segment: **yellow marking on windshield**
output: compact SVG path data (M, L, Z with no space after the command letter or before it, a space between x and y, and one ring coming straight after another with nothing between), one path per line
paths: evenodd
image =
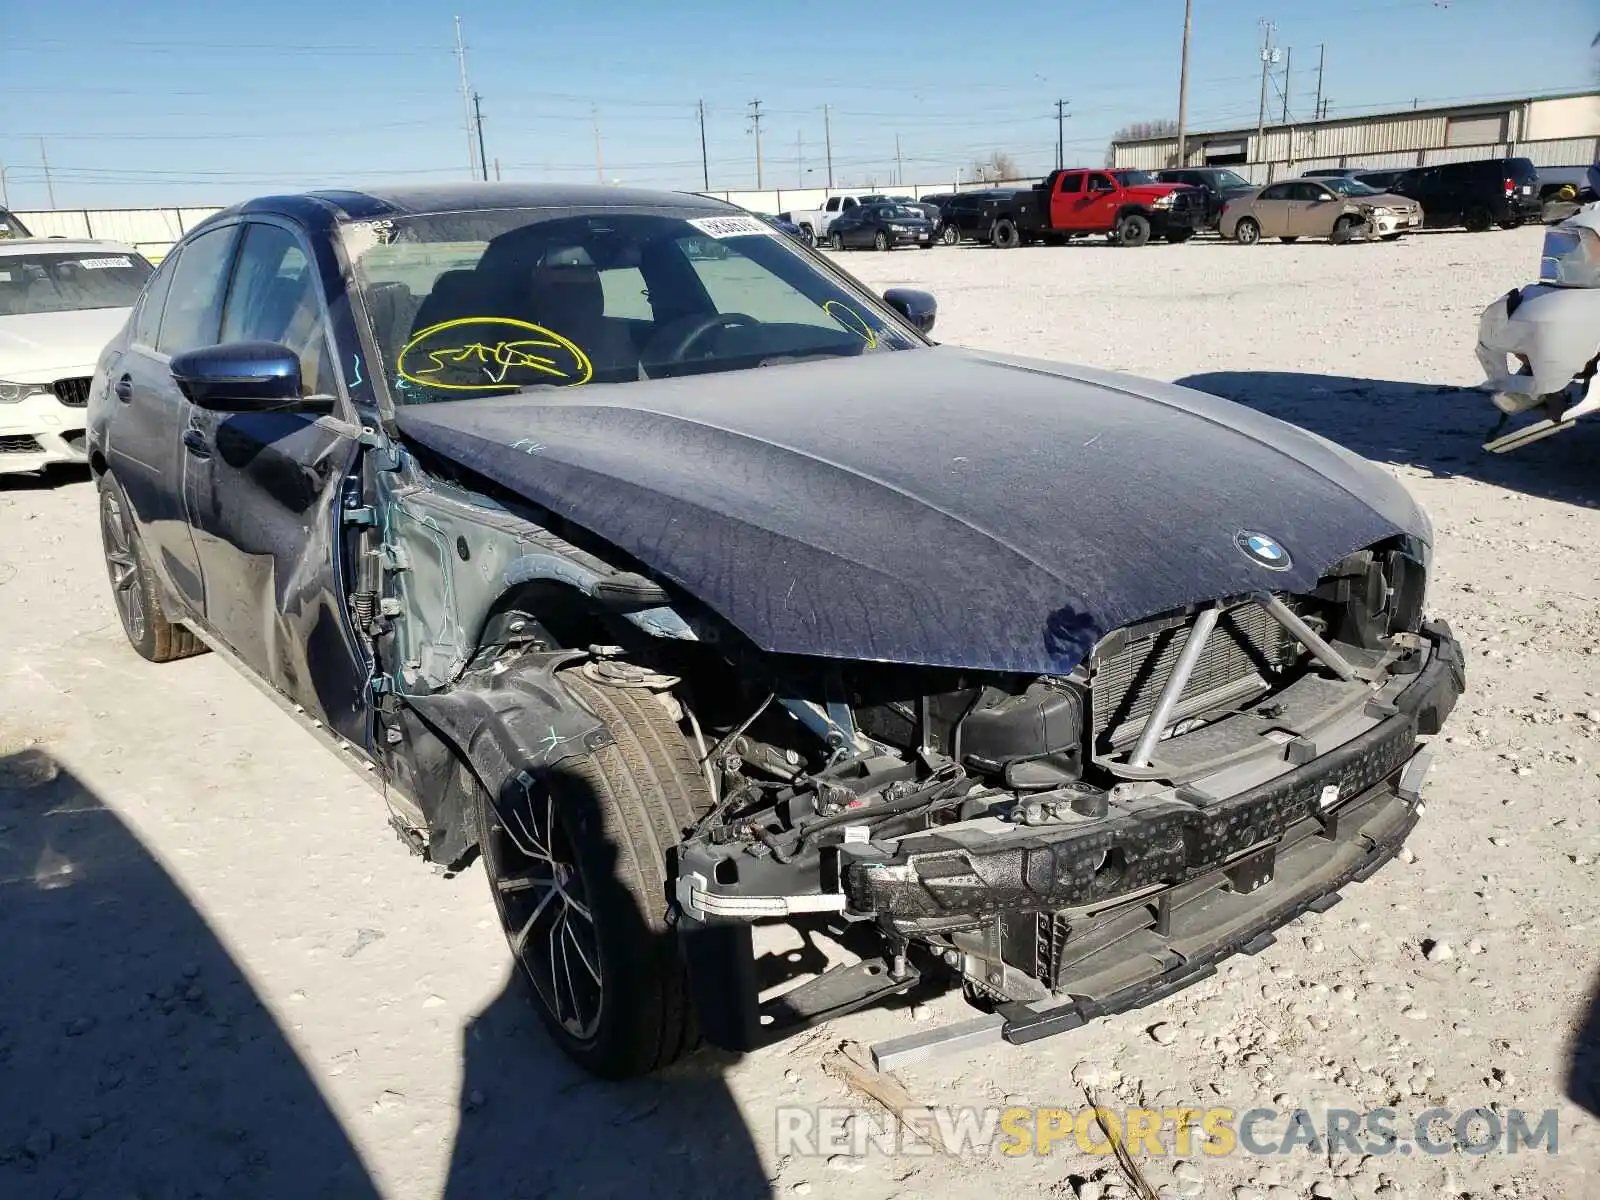
M838 300L830 300L823 303L822 310L850 331L856 333L866 342L869 349L877 348L877 336L865 318L857 310Z
M410 383L441 390L476 391L519 385L506 382L512 371L530 371L574 386L590 381L594 369L586 354L574 342L545 327L508 317L465 317L439 323L420 331L403 347L395 363L399 378ZM437 376L451 369L480 373L484 382L442 382ZM519 336L508 338L506 330L515 330Z

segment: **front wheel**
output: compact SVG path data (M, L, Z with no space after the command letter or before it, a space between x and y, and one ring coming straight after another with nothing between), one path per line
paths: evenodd
M1352 241L1361 225L1361 221L1355 217L1347 215L1341 217L1335 222L1330 235L1330 241L1336 245L1344 245Z
M114 605L126 636L137 653L151 662L166 662L197 655L207 648L190 629L167 620L161 601L159 585L147 561L122 488L108 471L99 479L100 521L104 556L111 585Z
M1169 244L1182 244L1190 240L1194 232L1192 229L1174 229L1167 232L1165 236L1166 240Z
M843 251L845 247L842 234L836 233L830 234L830 248L836 251Z
M558 677L610 730L616 742L535 777L523 775L508 785L497 802L477 787L480 849L497 910L536 1011L562 1050L582 1067L604 1078L622 1079L657 1071L692 1050L699 1040L685 973L667 917L670 876L665 858L687 827L710 808L710 798L694 756L665 705L650 691L599 685L571 669Z
M1151 235L1151 226L1148 218L1136 213L1131 213L1122 217L1117 224L1114 239L1118 245L1126 247L1138 247L1147 244Z
M1235 226L1234 238L1239 244L1249 246L1257 244L1261 236L1261 229L1259 223L1252 218L1245 217L1239 220Z
M961 235L959 227L952 225L947 225L944 229L941 235L941 239L945 245L950 246L958 244L961 239Z
M874 241L874 248L880 252L886 252L892 249L890 238L887 233L880 230L875 234Z

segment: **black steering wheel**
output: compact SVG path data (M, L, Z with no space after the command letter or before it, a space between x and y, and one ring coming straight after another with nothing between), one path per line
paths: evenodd
M686 358L690 349L713 330L758 324L754 318L742 313L714 313L701 317L684 318L682 322L674 322L663 329L652 342L667 335L667 344L657 357L654 353L650 356L654 361L675 362ZM681 333L671 336L674 326L687 321L689 326Z

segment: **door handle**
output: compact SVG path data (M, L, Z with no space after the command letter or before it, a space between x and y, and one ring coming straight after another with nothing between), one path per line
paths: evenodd
M124 402L130 402L133 395L131 376L125 373L117 380L114 390L118 399Z
M209 458L211 454L211 446L205 435L199 429L189 428L184 433L182 438L183 444L188 452L198 458Z

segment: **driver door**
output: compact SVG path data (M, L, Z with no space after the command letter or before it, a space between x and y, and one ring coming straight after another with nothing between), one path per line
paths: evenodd
M360 427L342 415L351 411L338 372L313 251L299 232L286 224L259 219L247 222L223 309L220 342L266 341L286 345L300 356L303 395L330 397L320 411L217 412L193 406L181 441L186 462L184 500L204 579L206 624L256 673L348 741L367 746L367 660L349 614L345 565L353 561L354 542L343 527L342 489L358 458Z
M1305 181L1293 184L1288 214L1287 231L1289 236L1304 237L1328 237L1337 215L1343 211L1344 202L1329 189L1315 182Z

